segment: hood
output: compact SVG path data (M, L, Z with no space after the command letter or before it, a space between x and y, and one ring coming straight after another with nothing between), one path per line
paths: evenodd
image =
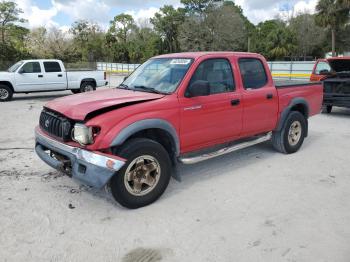
M10 73L5 71L0 71L0 82L2 80L6 80L10 78L13 74L14 73Z
M350 58L340 58L342 59L336 58L329 58L328 61L331 67L335 72L339 72L350 71Z
M139 103L151 100L160 99L166 95L159 94L135 91L130 90L126 90L114 88L115 89L102 90L63 97L50 101L44 107L52 110L64 115L71 119L76 120L82 121L86 119L88 115L96 113L101 110L105 112L111 110L132 104Z

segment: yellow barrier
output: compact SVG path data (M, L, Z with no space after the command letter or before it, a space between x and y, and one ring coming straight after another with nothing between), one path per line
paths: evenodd
M275 77L301 77L310 78L311 74L299 73L292 74L288 73L272 73L272 76Z

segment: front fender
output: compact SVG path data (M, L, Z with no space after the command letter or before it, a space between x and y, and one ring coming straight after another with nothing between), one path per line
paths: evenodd
M147 119L138 121L131 124L120 131L112 141L111 146L112 147L119 146L123 144L129 137L138 132L143 130L150 129L161 129L168 132L171 136L173 140L175 145L176 155L177 157L180 153L180 144L178 135L175 128L174 128L172 124L167 121L163 119L159 119L156 118L152 119Z

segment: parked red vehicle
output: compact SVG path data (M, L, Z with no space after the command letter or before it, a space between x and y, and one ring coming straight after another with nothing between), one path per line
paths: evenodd
M344 107L350 108L350 57L334 57L326 59L318 59L315 65L311 76L310 81L314 82L317 81L322 81L324 85L324 97L323 104L324 108L327 113L331 113L333 106Z
M137 208L150 204L160 197L168 185L171 175L179 179L176 169L177 163L192 164L266 141L270 140L277 151L288 154L298 151L308 133L308 118L319 113L322 101L322 85L318 83L296 84L291 82L274 84L266 61L262 55L247 53L225 52L199 52L163 55L150 59L142 65L117 88L59 98L46 104L40 116L40 124L36 129L36 151L40 158L51 166L70 175L86 184L99 188L109 185L114 198L122 205L129 208Z

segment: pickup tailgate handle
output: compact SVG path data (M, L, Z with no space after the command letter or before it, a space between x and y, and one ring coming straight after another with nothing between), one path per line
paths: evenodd
M58 77L62 77L63 75L62 74L58 74Z
M38 75L38 78L43 78L43 75Z
M267 100L268 99L272 99L273 98L273 94L270 93L266 95Z
M240 99L233 99L232 101L231 99L231 104L232 106L236 106L240 104Z

